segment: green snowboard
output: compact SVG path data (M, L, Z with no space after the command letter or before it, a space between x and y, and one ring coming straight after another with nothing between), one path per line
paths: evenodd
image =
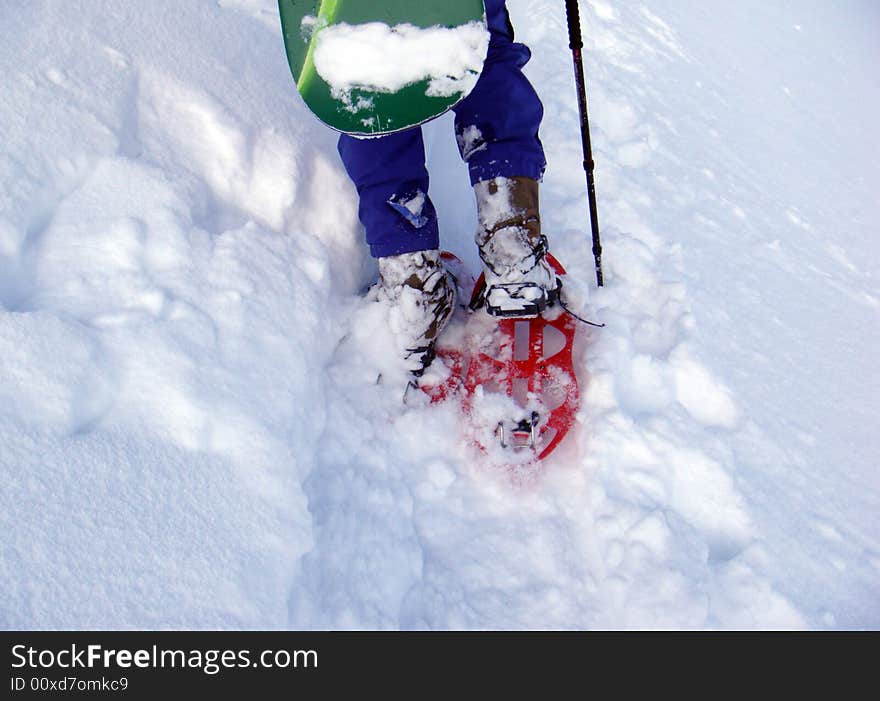
M448 111L469 93L479 76L488 46L488 33L483 0L278 0L288 61L300 94L307 105L320 120L335 130L359 136L376 136L404 130L423 123Z

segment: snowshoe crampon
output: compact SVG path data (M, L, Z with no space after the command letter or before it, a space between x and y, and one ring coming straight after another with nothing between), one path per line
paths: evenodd
M493 318L484 312L466 313L444 333L437 346L437 354L443 366L424 377L421 386L434 403L459 396L470 439L484 453L513 465L543 460L557 447L575 423L579 400L579 388L573 365L573 348L578 322L557 303L531 318ZM559 276L564 275L564 268L549 254L548 259ZM447 264L453 267L460 262L444 253ZM482 293L480 279L477 283L472 302Z

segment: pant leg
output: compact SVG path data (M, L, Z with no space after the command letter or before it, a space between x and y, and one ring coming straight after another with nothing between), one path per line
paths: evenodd
M497 177L520 176L540 180L547 165L538 132L543 115L543 107L536 92L521 70L531 57L531 51L523 44L514 42L513 29L503 0L486 0L487 17L491 34L488 56L481 75L473 91L454 108L456 135L461 155L468 165L472 185Z
M359 218L365 229L367 243L375 258L410 252L438 248L439 238L436 210L427 195L429 179L425 163L425 153L421 127L377 138L359 139L344 134L339 137L338 149L345 167L359 194Z

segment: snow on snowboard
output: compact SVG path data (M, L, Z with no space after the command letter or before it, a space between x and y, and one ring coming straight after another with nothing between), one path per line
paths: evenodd
M333 129L355 135L376 136L411 128L445 113L470 93L479 76L488 50L489 34L482 0L383 0L379 3L360 0L278 0L288 61L302 99L318 118Z
M492 461L512 466L532 463L545 459L560 443L575 423L579 402L579 388L572 355L578 321L558 303L533 318L494 318L483 311L473 309L481 293L482 277L475 282L465 274L460 260L451 253L443 253L444 261L456 276L461 293L466 294L467 281L475 283L470 305L459 308L438 341L437 358L420 379L418 385L434 403L455 400L460 402L469 441ZM548 254L548 260L559 278L565 275L564 269L554 257Z

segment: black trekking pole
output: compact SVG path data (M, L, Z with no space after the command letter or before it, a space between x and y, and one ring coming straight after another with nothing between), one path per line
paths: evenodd
M586 173L594 255L596 268L597 282L599 287L603 287L603 276L601 260L602 251L599 228L594 176L594 163L593 159L587 107L585 80L582 55L583 43L581 33L579 11L577 0L566 0L566 10L569 34L570 46L573 56L576 83L581 121L581 132L584 158L583 165Z

